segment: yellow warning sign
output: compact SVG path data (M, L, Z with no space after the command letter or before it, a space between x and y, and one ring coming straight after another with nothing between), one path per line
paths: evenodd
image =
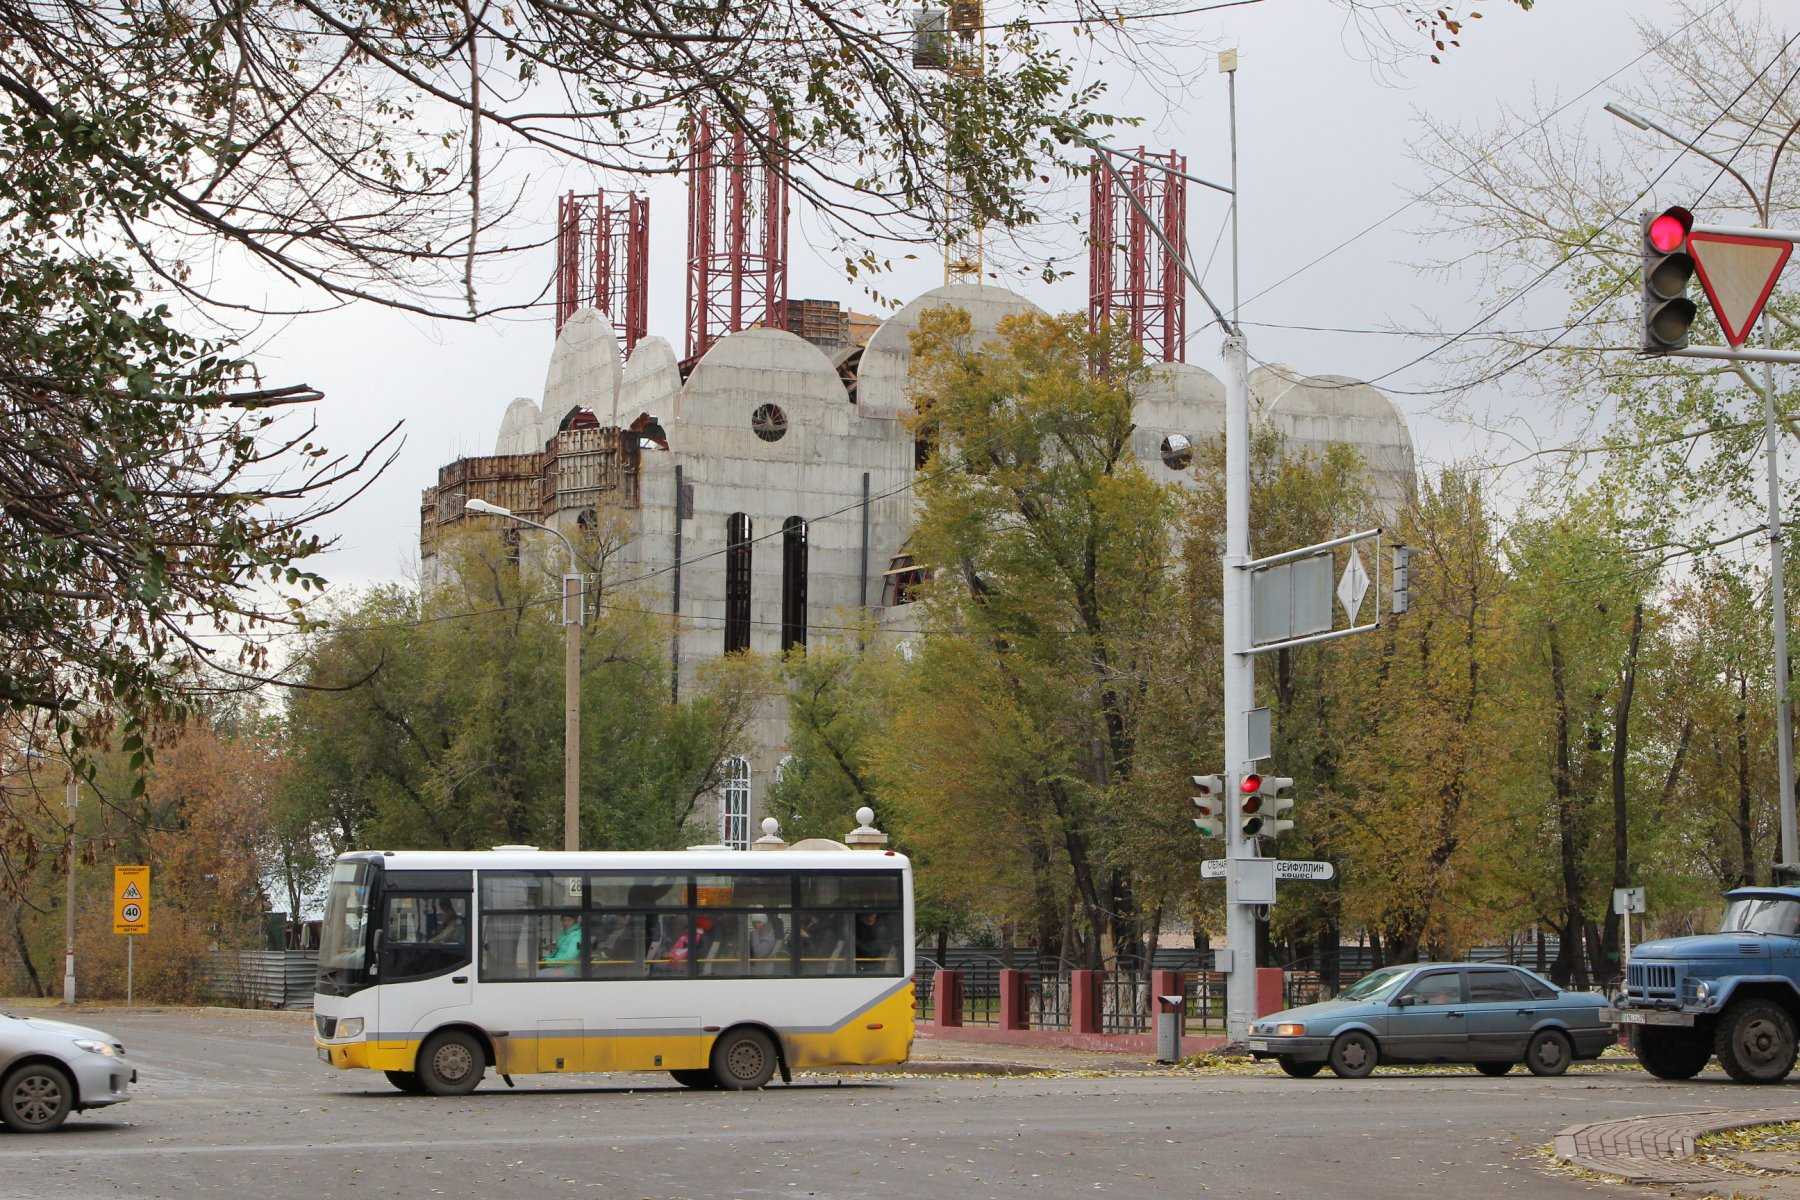
M147 934L150 921L150 869L148 865L115 865L114 891L115 895L114 932L118 934L138 935Z

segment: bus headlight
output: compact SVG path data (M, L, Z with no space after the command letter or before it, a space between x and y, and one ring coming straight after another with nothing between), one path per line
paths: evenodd
M364 1018L350 1018L339 1021L335 1032L338 1038L353 1038L362 1036L364 1026Z

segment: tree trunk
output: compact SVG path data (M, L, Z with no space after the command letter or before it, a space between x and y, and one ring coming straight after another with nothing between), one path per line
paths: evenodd
M31 956L29 941L23 927L24 906L20 904L13 905L12 924L15 946L22 966L25 971L34 995L40 997L49 995Z
M1381 935L1379 929L1370 929L1368 933L1371 970L1378 969L1386 964Z
M1635 678L1644 618L1644 608L1641 600L1634 607L1627 651L1614 712L1611 775L1613 830L1613 888L1630 887L1627 787L1627 764L1630 742L1629 726L1635 689ZM1622 972L1620 917L1608 903L1599 962L1610 975Z
M1564 907L1559 961L1566 965L1568 979L1577 990L1587 990L1588 977L1581 944L1583 880L1576 839L1577 806L1573 794L1570 743L1570 717L1567 696L1565 666L1557 624L1553 620L1547 625L1556 732L1552 779L1555 794Z

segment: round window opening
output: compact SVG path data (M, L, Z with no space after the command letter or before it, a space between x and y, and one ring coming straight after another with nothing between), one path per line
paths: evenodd
M767 442L776 442L784 436L788 429L788 420L783 410L773 403L765 403L757 408L752 415L752 427L758 437Z
M1162 461L1168 469L1179 471L1189 469L1193 460L1193 449L1189 438L1179 433L1172 433L1161 440L1160 453Z

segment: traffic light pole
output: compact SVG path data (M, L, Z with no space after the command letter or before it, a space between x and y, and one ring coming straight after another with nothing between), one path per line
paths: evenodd
M1256 839L1244 837L1240 815L1242 778L1251 770L1248 721L1254 702L1254 658L1246 651L1251 643L1249 549L1249 398L1247 351L1241 332L1232 332L1223 342L1226 412L1226 548L1223 563L1223 700L1226 804L1225 819L1227 870L1226 934L1233 961L1226 980L1227 1038L1234 1044L1245 1040L1255 1016L1256 919L1252 905L1237 902L1235 893L1239 860L1257 857Z

